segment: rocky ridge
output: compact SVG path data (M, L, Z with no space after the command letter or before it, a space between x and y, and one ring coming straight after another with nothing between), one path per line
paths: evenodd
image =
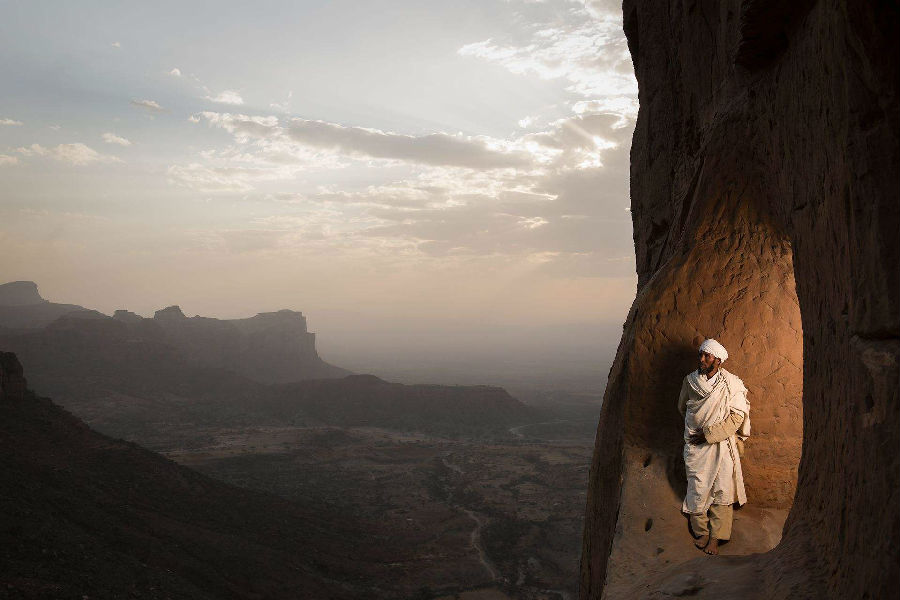
M258 314L251 318L226 320L196 316L188 318L177 305L158 310L153 318L147 319L127 310L117 310L112 317L75 305L53 303L42 298L34 282L21 281L0 285L0 335L5 331L16 339L42 336L48 328L62 328L77 329L86 333L90 330L112 331L111 321L124 325L122 329L132 341L168 345L181 354L183 359L199 366L226 369L263 383L282 383L310 379L347 376L350 372L330 364L321 359L316 350L314 333L308 331L306 317L300 312L285 310ZM7 344L5 349L16 350L16 346Z

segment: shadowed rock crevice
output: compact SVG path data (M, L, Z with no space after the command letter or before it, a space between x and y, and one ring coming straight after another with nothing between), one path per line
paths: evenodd
M896 4L831 1L780 3L701 0L674 4L627 0L622 8L640 91L640 110L632 147L631 187L638 288L606 389L589 484L582 563L581 598L665 597L682 588L699 598L885 597L900 584L895 556L900 530L895 500L898 486L898 363L900 323L898 160L898 40ZM684 490L680 419L675 407L681 379L693 367L698 340L715 336L730 350L726 367L742 377L750 390L753 430L743 463L750 504L736 513L734 539L722 548L724 554L766 553L749 556L702 557L693 548L679 507Z

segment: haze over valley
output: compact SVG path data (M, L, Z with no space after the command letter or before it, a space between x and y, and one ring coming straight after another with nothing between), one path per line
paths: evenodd
M594 395L535 390L533 402L525 404L500 387L390 383L373 375L353 374L321 360L302 314L285 310L235 322L185 316L176 306L166 307L147 320L123 309L110 316L77 305L47 302L32 281L0 284L0 345L15 352L24 366L32 389L53 399L100 432L137 443L221 481L278 496L326 519L339 520L347 531L338 535L368 558L343 576L374 598L429 597L462 592L507 594L520 598L573 597L584 496L583 485L599 403Z

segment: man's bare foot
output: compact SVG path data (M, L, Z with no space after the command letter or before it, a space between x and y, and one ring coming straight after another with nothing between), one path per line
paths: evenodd
M710 555L718 555L718 548L719 540L715 538L710 538L708 545L704 548L704 552Z
M703 535L698 538L694 540L694 543L697 548L702 550L707 546L710 540L710 536L706 535Z

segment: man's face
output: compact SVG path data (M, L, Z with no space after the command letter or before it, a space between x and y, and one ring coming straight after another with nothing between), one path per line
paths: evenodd
M707 352L699 352L699 359L698 370L702 373L709 373L717 364L717 359L711 354Z

